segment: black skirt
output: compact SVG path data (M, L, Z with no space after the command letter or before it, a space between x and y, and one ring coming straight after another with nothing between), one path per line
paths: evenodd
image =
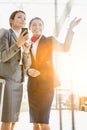
M32 85L30 81L28 83L28 93L29 105L30 121L32 123L40 123L47 124L49 123L50 113L52 103L54 95L54 89L52 88L47 88L46 90L46 83L45 85L45 89L43 88L42 90L41 86L42 88L41 84L39 84L37 79L33 78Z

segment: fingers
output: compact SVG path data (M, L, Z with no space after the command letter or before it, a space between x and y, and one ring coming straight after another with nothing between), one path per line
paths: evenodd
M28 39L28 34L24 35L23 36L24 32L20 34L18 38L17 43L16 43L18 47L20 47L24 45L24 44Z
M33 76L31 77L36 77L40 75L40 72L38 70L31 68L33 69L29 69L28 71L28 75Z
M25 42L24 45L25 47L30 48L30 44Z
M79 23L81 20L81 18L74 17L76 18L73 19L73 23L75 21L77 23Z
M76 26L78 25L81 20L81 18L79 18L75 17L71 22L70 25L70 29L72 29Z
M80 18L78 19L77 20L77 25L81 20L81 18Z
M26 35L24 30L24 32L20 34L21 38L27 40L28 40L29 34L28 36L28 32Z
M20 33L24 36L28 34L28 30L24 30L24 31Z

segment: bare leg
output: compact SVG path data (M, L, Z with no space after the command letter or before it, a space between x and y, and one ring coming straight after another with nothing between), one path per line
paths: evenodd
M11 122L7 123L3 122L1 126L1 130L11 130L11 127L12 123Z
M40 124L41 130L50 130L49 124Z
M11 130L14 130L15 123L12 123Z
M41 126L37 123L34 123L33 126L33 130L41 130L40 127Z

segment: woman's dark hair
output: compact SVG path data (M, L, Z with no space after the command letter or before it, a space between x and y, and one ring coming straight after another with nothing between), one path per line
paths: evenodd
M29 23L29 29L31 25L31 23L34 21L32 20L36 20L36 19L41 21L44 26L44 23L42 19L38 17L35 17L31 19Z
M13 12L10 16L9 21L11 27L12 25L10 22L11 19L14 19L16 14L20 12L25 14L25 12L21 10L17 10Z

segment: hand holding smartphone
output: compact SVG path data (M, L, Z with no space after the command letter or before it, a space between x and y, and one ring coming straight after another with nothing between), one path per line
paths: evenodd
M23 34L24 37L27 33L28 35L28 28L22 28L21 31L22 34L25 30L24 36Z
M20 34L18 38L17 43L16 43L18 47L20 47L23 46L25 42L28 40L28 35L25 34L28 34L28 28L23 28L21 29L21 33L23 33L23 36L20 38ZM23 38L25 36L25 38ZM26 35L26 36L25 35Z

